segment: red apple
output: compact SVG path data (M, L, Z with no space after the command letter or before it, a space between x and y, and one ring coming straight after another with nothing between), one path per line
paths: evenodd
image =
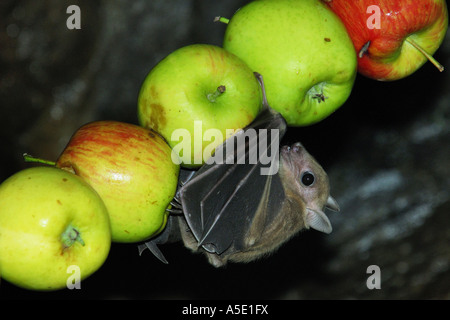
M442 43L448 27L448 12L445 0L323 0L343 21L358 53L358 71L367 77L379 80L395 80L403 78L411 74L421 67L428 59L442 72L443 68L432 56Z
M179 166L172 162L171 149L162 137L150 130L131 124L114 121L97 121L82 126L73 136L57 161L56 166L74 173L83 178L93 187L104 201L110 217L112 237L113 242L137 242L145 240L160 232L165 226L168 214L166 210L176 191L179 170Z

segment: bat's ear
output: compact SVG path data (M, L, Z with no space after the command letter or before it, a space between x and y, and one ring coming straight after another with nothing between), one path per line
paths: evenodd
M339 212L340 210L339 204L337 202L332 196L329 196L326 203L325 207L333 211Z
M328 218L323 212L319 210L315 210L308 208L307 207L307 212L305 220L306 226L308 227L324 233L328 234L332 232L332 227L330 222Z

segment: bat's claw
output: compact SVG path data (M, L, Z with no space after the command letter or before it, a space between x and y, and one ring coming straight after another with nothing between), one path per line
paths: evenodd
M149 249L153 254L155 256L162 262L165 264L168 264L168 262L166 258L165 258L163 254L158 247L156 243L152 240L152 241L145 242L145 243L138 246L139 254L140 255L142 255L142 252L146 250L144 249Z
M177 196L176 195L170 203L170 206L167 207L165 211L166 211L172 214L181 214L183 213L182 206L180 203L180 201Z
M152 254L159 259L162 263L168 264L168 261L158 247L158 244L164 244L169 241L169 237L174 227L173 226L174 220L175 218L169 215L166 226L162 232L155 237L150 240L138 245L139 255L143 255L142 254L144 250L149 249Z
M176 208L167 208L166 211L172 214L181 214L183 213L182 209Z

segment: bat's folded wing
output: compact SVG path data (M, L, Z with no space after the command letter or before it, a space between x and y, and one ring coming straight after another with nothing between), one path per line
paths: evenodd
M264 214L271 207L276 206L277 199L282 199L282 196L274 193L282 193L282 187L277 173L279 152L279 143L286 130L286 124L281 115L267 107L249 126L234 135L216 149L213 163L203 165L196 173L180 190L180 199L186 221L199 245L209 252L221 254L232 245L238 250L246 245L244 241L255 219L264 219L271 218Z

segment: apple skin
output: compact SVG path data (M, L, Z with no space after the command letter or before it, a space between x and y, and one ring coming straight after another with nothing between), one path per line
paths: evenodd
M350 95L356 75L356 54L351 41L340 19L324 4L318 0L263 0L251 2L241 8L231 17L225 32L223 47L243 59L253 71L259 72L264 78L266 92L269 105L283 115L289 126L307 126L320 121L327 117L342 105Z
M55 290L64 288L70 275L67 271L68 266L75 265L80 268L81 279L84 279L99 269L106 259L110 249L111 237L108 213L104 203L96 192L84 181L79 177L65 171L52 167L33 167L18 172L3 182L0 186L0 263L2 270L2 277L9 282L26 289L45 291ZM84 245L77 241L68 247L64 246L61 239L63 233L70 224L80 233Z
M162 231L166 224L168 212L166 210L176 191L179 169L179 165L173 163L171 159L171 149L161 136L150 130L132 124L115 121L97 121L85 125L76 131L57 161L56 166L74 173L84 179L96 190L103 200L109 212L111 224L113 242L130 243L146 240Z
M241 129L250 123L260 111L262 106L262 100L259 85L251 69L239 58L218 46L203 44L195 44L178 49L171 53L161 61L150 71L142 85L138 99L138 115L139 123L144 127L150 128L161 134L173 149L180 142L171 136L176 130L185 129L190 133L192 142L191 147L190 157L184 153L180 155L182 166L194 168L204 164L203 152L207 146L218 146L227 136L226 129ZM211 129L219 129L224 139L211 142L195 134L194 123L197 119L202 121L202 132ZM208 95L216 92L219 86L225 86L225 92L212 101L208 100ZM201 148L194 149L194 139L201 139Z
M433 55L443 41L448 27L448 14L446 2L442 0L359 0L352 1L342 0L324 1L343 21L354 44L356 51L360 52L364 45L370 41L367 51L358 58L358 71L367 77L383 81L391 81L401 79L412 74L428 61L426 57L411 44L405 40L409 38L413 40L429 54ZM371 15L370 10L367 14L367 8L372 5L380 7L380 28L368 28L367 21Z

